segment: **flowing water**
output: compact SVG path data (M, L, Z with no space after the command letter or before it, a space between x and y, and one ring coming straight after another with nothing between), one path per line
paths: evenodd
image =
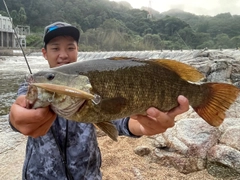
M19 56L11 56L7 57L1 57L0 62L0 100L1 98L0 105L0 115L4 115L8 114L9 109L11 105L14 101L16 97L17 93L17 90L20 84L24 82L25 75L30 73L29 72L27 66L23 57ZM29 56L27 58L29 62L32 72L36 72L41 69L48 67L47 62L48 61L45 61L43 57L39 56Z
M8 121L8 115L11 105L15 100L17 96L17 91L20 84L24 81L25 75L29 73L27 66L23 57L21 56L12 56L4 57L0 56L0 168L0 179L21 179L21 170L24 157L24 152L23 152L26 141L26 137L20 134L13 131L10 127ZM41 69L48 67L47 61L43 57L39 56L28 56L27 58L31 67L32 72L36 72ZM14 171L16 176L12 178L7 169L14 167L15 167ZM19 165L14 165L10 163L17 163L15 162L19 162ZM19 148L21 145L23 148ZM18 115L21 116L21 114Z

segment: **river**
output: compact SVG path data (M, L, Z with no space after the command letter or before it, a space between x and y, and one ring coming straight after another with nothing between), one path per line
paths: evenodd
M17 90L19 86L22 82L24 82L25 75L30 73L29 72L27 66L23 57L19 56L11 56L7 57L1 57L0 62L0 96L1 101L0 102L0 116L2 115L6 115L8 112L11 105L16 97ZM47 62L43 57L39 56L28 56L27 58L31 68L32 72L36 72L41 69L48 67Z
M21 173L21 165L17 165L13 164L17 162L21 164L24 158L24 149L26 138L19 133L13 132L9 125L8 120L8 115L11 105L15 100L17 95L17 91L20 84L24 81L25 75L29 73L25 60L22 56L0 56L0 100L1 98L0 105L0 168L0 179L20 179ZM48 67L47 61L43 57L39 56L28 56L27 58L29 62L32 72L36 72L41 69ZM12 171L13 173L9 173Z

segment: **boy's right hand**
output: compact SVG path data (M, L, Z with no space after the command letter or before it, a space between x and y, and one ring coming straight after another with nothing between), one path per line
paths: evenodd
M10 109L10 121L13 126L19 131L23 134L29 136L36 138L37 137L45 135L47 133L55 119L57 115L51 110L49 106L44 108L32 109L27 109L28 104L27 103L26 96L24 95L20 95L12 105Z

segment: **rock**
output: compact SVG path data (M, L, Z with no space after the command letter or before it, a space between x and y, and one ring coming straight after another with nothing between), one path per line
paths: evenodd
M149 155L151 153L151 149L145 146L139 146L134 149L135 154L140 155L138 156L142 156Z
M216 62L212 64L211 69L211 73L208 75L207 80L209 82L229 82L230 80L231 73L232 67L230 63L226 61L216 61Z
M206 166L206 159L208 150L213 147L217 143L220 136L220 131L216 128L209 125L202 119L198 118L199 119L184 119L180 121L176 122L175 126L157 137L155 145L159 145L155 150L155 156L153 156L154 161L164 164L170 165L176 168L181 172L185 173L189 173L200 170L204 169Z
M161 135L156 135L155 139L156 140L152 142L154 143L152 143L154 147L162 149L160 148L164 148L167 147L166 141L162 135L160 134Z
M223 122L219 127L219 129L223 134L226 130L227 132L227 129L238 126L240 126L240 119L238 118L225 118Z
M210 63L208 64L202 64L196 67L198 70L199 71L204 74L206 75L210 73L211 70Z
M194 56L194 58L201 57L209 57L210 56L210 52L207 51L207 49L204 49L204 50L198 53Z
M240 97L238 97L238 98L235 103L234 103L226 113L226 117L224 121L228 118L238 118L239 120L240 116L240 112L239 114L240 110Z
M232 69L230 78L231 78L233 84L237 86L238 87L240 87L240 64L239 59L237 62L236 60L232 62Z
M206 160L200 158L187 156L184 156L177 153L173 152L172 153L170 149L157 149L156 147L155 151L155 155L158 157L155 160L155 162L164 166L168 166L176 168L179 172L187 174L193 172L205 169L206 164Z
M240 87L240 79L239 82L236 82L232 84L238 87L239 89Z
M208 161L207 164L207 169L208 173L215 177L223 179L234 180L238 180L240 179L240 175L237 171L222 164L212 162Z
M168 148L167 152L168 151L171 149L171 151L173 151L177 153L185 155L185 153L186 155L189 149L189 147L180 140L179 137L176 137L171 135L167 133L162 135L164 136L163 137L167 138L166 139L167 148L163 148L166 149Z
M224 144L233 148L240 151L240 143L239 139L240 135L240 126L235 126L237 127L232 127L227 129L222 135L220 139L220 143L223 144Z
M209 172L213 175L217 177L222 176L224 175L225 176L220 178L229 177L236 176L236 175L240 176L240 151L228 146L219 144L212 147L208 153L207 159L209 164L207 167ZM224 168L224 172L223 175L219 174Z
M208 161L207 164L207 169L208 173L215 177L223 179L235 180L239 180L240 179L240 175L237 171L222 164L216 163L215 163Z
M180 121L177 122L174 127L166 131L163 135L168 143L168 146L173 148L185 155L195 156L203 158L207 156L206 155L207 150L217 143L217 139L220 137L220 133L218 129L207 124L203 119L199 118L194 118L196 119L184 119ZM186 150L185 152L186 148L187 146L187 152ZM176 144L173 142L177 142Z
M194 111L192 107L189 107L189 110L186 112L175 117L175 121L177 121L185 119L200 118L198 114Z

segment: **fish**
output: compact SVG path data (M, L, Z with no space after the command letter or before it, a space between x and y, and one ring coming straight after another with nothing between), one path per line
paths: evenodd
M129 57L113 57L102 59L81 61L54 68L43 70L28 76L29 88L26 97L32 108L36 108L50 106L55 113L69 120L85 123L92 123L103 131L116 142L118 133L112 122L114 120L138 114L146 115L146 110L150 107L155 107L161 111L166 112L178 106L179 105L177 99L179 95L185 96L189 101L190 106L194 109L199 116L212 126L220 126L225 117L225 113L235 101L239 94L239 88L229 83L215 82L203 82L204 75L195 68L187 64L175 60L165 59L141 59Z

